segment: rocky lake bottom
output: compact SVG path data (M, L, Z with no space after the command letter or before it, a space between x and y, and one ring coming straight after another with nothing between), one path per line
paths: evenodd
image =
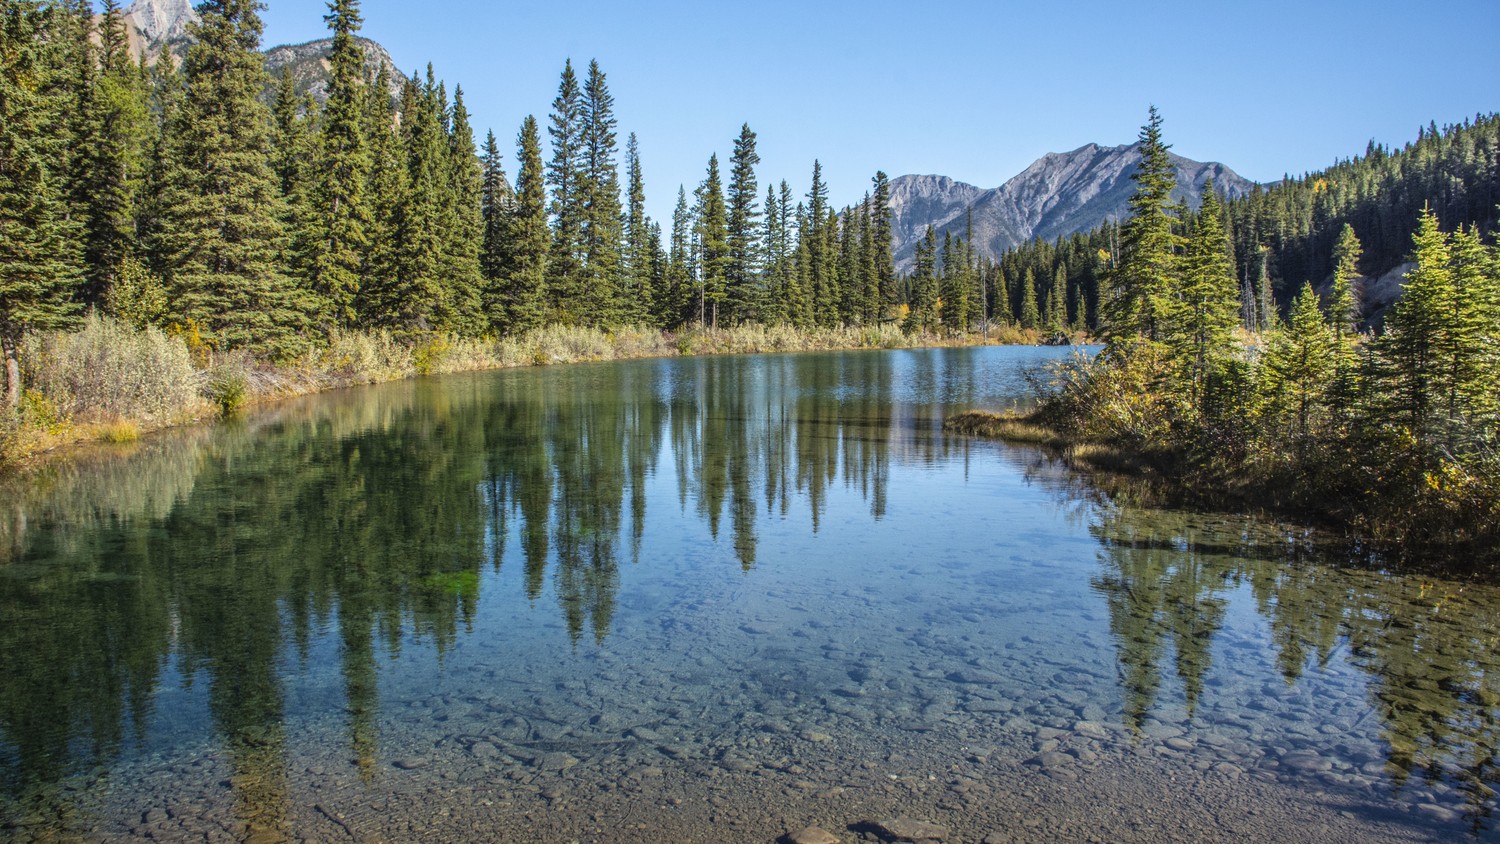
M1307 530L1237 517L1155 510L1104 498L1038 452L943 435L945 409L1007 401L1016 383L993 376L1015 353L984 349L667 362L465 377L302 403L243 431L191 435L100 465L101 486L146 483L148 508L112 513L99 492L82 517L58 502L87 500L87 472L29 492L25 535L11 525L0 575L0 658L18 681L0 692L0 836L11 840L664 842L1437 841L1493 839L1500 589L1338 565Z

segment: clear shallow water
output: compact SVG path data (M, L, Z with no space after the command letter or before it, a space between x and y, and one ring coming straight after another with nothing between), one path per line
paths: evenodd
M901 814L945 824L952 840L1396 840L1493 839L1500 591L1487 586L1341 569L1318 557L1315 536L1241 519L1111 504L1034 451L943 434L949 411L1025 401L1021 369L1064 351L993 348L692 359L533 369L400 383L289 402L237 424L175 432L125 453L102 453L0 489L0 839L767 841L813 822L853 842L870 822Z

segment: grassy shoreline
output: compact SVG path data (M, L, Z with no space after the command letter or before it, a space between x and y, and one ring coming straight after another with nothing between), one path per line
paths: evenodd
M990 335L905 334L893 326L799 330L783 326L748 325L669 332L637 327L605 329L551 326L508 338L466 338L437 334L403 339L386 332L336 332L326 344L290 361L272 362L240 353L216 353L180 336L169 336L154 329L136 331L106 318L90 317L79 331L29 336L23 356L23 401L18 413L0 421L0 473L18 471L64 455L76 447L96 443L129 443L153 431L211 421L250 407L326 391L430 375L573 363L728 354L1039 344L1041 333L1012 328L991 329Z

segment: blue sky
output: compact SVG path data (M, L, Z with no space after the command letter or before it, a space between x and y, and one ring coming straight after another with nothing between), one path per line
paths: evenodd
M993 188L1047 152L1132 141L1153 102L1163 111L1166 139L1182 156L1222 162L1249 178L1263 181L1315 169L1363 151L1368 140L1399 145L1430 121L1448 123L1500 108L1500 0L1235 2L998 2L894 3L882 0L733 3L640 0L630 3L364 0L364 35L381 42L408 73L431 62L450 88L461 83L479 136L493 128L514 179L514 136L525 114L545 121L566 57L581 69L597 58L615 96L621 144L631 130L639 135L650 214L667 219L680 182L692 191L714 151L726 163L742 122L758 132L761 187L786 178L799 196L806 192L814 158L821 159L835 204L858 202L874 174L936 173ZM267 0L265 46L326 37L323 0Z

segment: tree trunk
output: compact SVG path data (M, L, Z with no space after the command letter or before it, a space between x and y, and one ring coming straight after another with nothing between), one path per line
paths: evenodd
M3 351L5 374L5 405L7 409L13 410L19 406L21 393L20 386L20 376L17 341L9 335L0 335L0 347Z

